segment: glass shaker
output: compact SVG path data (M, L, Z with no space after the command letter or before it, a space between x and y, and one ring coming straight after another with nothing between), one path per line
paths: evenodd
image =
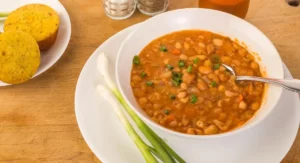
M169 4L169 0L138 0L138 2L137 6L140 12L141 12L146 15L153 16L161 13L165 11L166 11L167 8Z
M129 17L133 14L136 9L136 0L103 0L103 6L105 10L106 15L111 18L114 19L118 20L125 19Z

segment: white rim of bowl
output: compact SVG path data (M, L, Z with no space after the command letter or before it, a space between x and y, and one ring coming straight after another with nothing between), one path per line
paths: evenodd
M245 20L230 14L220 11L210 9L196 8L188 8L184 9L179 9L163 13L149 19L139 24L137 28L126 37L122 43L119 49L116 60L115 71L117 86L127 103L138 116L140 118L148 124L163 131L171 134L174 135L187 138L200 139L208 139L226 137L238 134L251 128L264 121L270 114L276 106L282 95L283 89L282 87L278 88L279 90L278 95L279 93L278 99L274 102L271 110L267 112L265 116L252 124L248 125L246 125L253 117L244 124L238 128L235 129L224 133L211 135L191 135L174 131L156 123L146 117L137 111L137 108L135 108L127 97L121 86L119 77L118 72L118 68L120 57L121 51L123 48L126 41L130 39L132 35L136 32L137 29L141 28L142 25L145 25L152 20L158 17L161 17L167 14L189 10L204 10L212 12L216 12L221 13L238 20L238 21L242 21L256 30L269 42L271 47L275 50L278 55L277 56L281 62L281 64L280 69L281 69L280 73L281 78L284 78L284 73L282 61L280 56L277 50L273 44L269 39L269 38L265 36L263 32L253 25Z

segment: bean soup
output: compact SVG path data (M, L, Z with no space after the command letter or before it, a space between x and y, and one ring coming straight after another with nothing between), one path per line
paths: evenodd
M242 81L235 81L235 76L226 70L220 63L226 64L232 67L238 75L258 76L262 76L259 65L248 51L237 43L228 38L208 31L192 30L184 30L165 35L149 43L138 55L133 58L133 65L131 75L131 86L135 97L140 107L150 116L152 120L161 125L172 130L193 135L205 135L218 134L230 131L241 126L249 120L261 106L264 89L264 84L258 82Z

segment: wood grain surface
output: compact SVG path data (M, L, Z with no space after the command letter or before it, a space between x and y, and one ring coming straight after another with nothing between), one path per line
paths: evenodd
M70 43L62 58L50 69L38 77L24 84L0 88L0 163L98 163L100 162L94 155L84 141L78 128L75 117L74 108L74 95L77 79L81 70L88 58L99 45L117 32L127 27L147 19L148 17L136 11L134 15L128 19L120 21L113 20L107 17L104 13L101 0L60 0L70 15L72 26L72 35ZM289 7L284 0L251 0L250 9L246 19L265 33L275 45L279 52L283 60L295 78L300 78L300 8ZM300 163L300 133L289 152L281 163ZM190 7L197 7L197 0L170 0L169 10Z

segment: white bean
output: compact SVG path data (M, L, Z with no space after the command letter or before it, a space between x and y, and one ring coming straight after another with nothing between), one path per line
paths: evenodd
M210 54L214 51L214 46L211 44L210 43L207 47L207 53Z
M196 126L199 128L205 128L205 123L203 121L199 120L196 122Z
M206 47L205 44L200 42L199 44L198 42L198 46L202 48L205 48Z
M186 83L181 83L180 87L184 90L186 90L188 87Z
M230 127L227 126L222 122L218 120L215 120L213 121L216 126L218 126L219 129L223 131L229 130L227 129Z
M236 93L226 90L225 93L226 96L229 97L237 96L237 93Z
M182 92L178 93L177 97L181 99L182 98L186 97L187 93L185 92Z
M188 102L189 98L187 97L185 98L181 98L180 101L181 102L185 104Z
M187 130L187 134L196 135L196 132L194 128L188 128Z
M219 129L216 127L218 126L216 126L212 124L213 125L211 125L204 129L204 134L208 135L215 134L219 133Z
M200 66L198 70L200 73L204 74L208 74L212 72L212 68L210 67L204 66Z
M184 42L184 48L187 50L189 50L190 46L187 42Z
M188 57L186 55L182 54L178 57L182 60L187 60Z
M178 126L178 122L175 120L173 121L171 121L169 125L171 126L169 127L173 127L173 128Z
M242 100L239 104L239 108L244 110L245 109L247 108L247 104L243 101Z
M214 45L218 46L222 46L223 44L223 40L219 39L213 39L213 41Z
M175 48L180 49L181 49L182 46L181 46L180 42L176 42L175 46Z

